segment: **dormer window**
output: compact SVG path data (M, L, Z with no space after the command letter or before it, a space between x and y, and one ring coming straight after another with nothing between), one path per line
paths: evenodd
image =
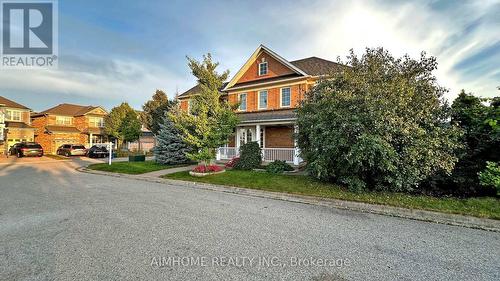
M267 75L268 73L268 66L267 62L263 61L264 62L259 63L258 71L259 75L260 76Z

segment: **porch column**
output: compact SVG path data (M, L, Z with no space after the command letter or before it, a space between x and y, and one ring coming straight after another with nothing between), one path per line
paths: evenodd
M236 141L235 144L236 142L235 154L237 155L239 154L240 142L240 136L239 138L240 133L240 129L238 128L236 128L236 132L235 137L236 137Z
M220 153L221 148L219 147L217 148L216 149L216 160L219 161L221 160L221 151Z
M301 160L299 156L299 150L297 142L297 138L295 136L298 132L298 126L296 125L294 125L294 151L293 164L297 166L298 165L299 165Z
M259 146L261 145L260 132L260 125L256 125L256 141L259 145Z
M93 146L93 135L91 132L89 135L89 148Z
M259 147L261 147L261 142L262 142L260 133L260 129L261 129L260 125L256 125L256 130L255 135L256 133L256 139L255 137L257 144L258 142ZM265 161L264 156L264 152L265 151L261 150L261 157L262 161Z

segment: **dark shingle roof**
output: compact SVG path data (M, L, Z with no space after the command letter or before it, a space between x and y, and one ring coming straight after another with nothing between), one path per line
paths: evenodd
M302 75L294 73L292 74L285 75L269 78L261 79L248 81L246 82L237 83L232 87L240 87L257 83L262 83L278 81L285 79L297 77L302 77Z
M309 75L314 76L327 75L333 72L340 71L345 66L341 64L331 61L316 57L308 57L310 58L299 59L301 60L290 61L290 63L304 72ZM250 85L256 83L278 81L281 79L295 77L299 77L299 74L293 74L289 75L281 76L267 79L263 79L255 80L250 81L236 84L233 86L241 86ZM177 97L182 98L187 97L198 93L200 89L199 85L196 85ZM228 84L224 83L221 90Z
M76 127L62 126L48 125L50 126L46 126L45 129L50 132L61 132L76 133L80 133L80 129L79 131Z
M337 71L341 70L344 66L338 63L316 57L311 57L307 58L293 61L289 62L309 75L315 76L322 75L326 75L331 73Z
M0 105L5 105L7 107L23 109L30 109L25 106L8 99L2 96L0 96Z
M295 119L296 117L296 111L293 109L286 109L284 110L262 111L258 112L238 113L238 118L239 116L241 123L247 122L270 121L276 120L291 119Z
M72 116L78 116L83 115L88 112L98 107L94 106L84 106L72 104L63 103L51 108L41 112L37 114L33 114L33 116L37 116L47 114L61 115Z
M194 95L200 92L200 87L198 83L197 85L191 88L178 96L178 98L188 97L189 96ZM223 90L228 83L228 82L224 82L219 90Z
M104 135L105 133L104 134L104 129L102 128L94 128L90 127L85 129L82 131L82 133L89 134L91 133L97 135Z
M19 128L26 129L35 128L23 122L13 122L9 121L4 123L7 128Z

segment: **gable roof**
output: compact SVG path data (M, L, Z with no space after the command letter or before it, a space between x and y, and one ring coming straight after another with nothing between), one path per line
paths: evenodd
M289 62L299 68L309 75L314 76L326 75L329 74L333 71L339 71L345 66L341 64L313 56L311 57L293 61Z
M29 108L25 106L13 101L6 98L2 96L0 96L0 105L3 105L7 107L13 108L24 109L29 110Z
M259 46L231 80L228 82L224 83L220 91L225 92L230 88L246 86L256 83L268 83L281 80L282 79L288 79L297 78L305 76L318 76L332 74L330 73L338 71L347 66L331 61L316 57L311 57L292 61L288 61L277 54L265 46L260 44ZM294 72L291 74L263 79L259 79L258 81L249 81L238 83L238 81L245 72L263 50L279 62L283 64ZM184 98L200 93L200 86L196 85L178 96L178 98Z
M178 96L177 98L182 98L187 97L198 94L201 90L201 88L199 84L197 84L197 85L189 89L183 93ZM224 89L228 82L224 82L219 90L222 94L223 93L222 90Z
M245 73L261 52L265 52L281 63L287 67L295 73L302 76L307 76L308 74L288 61L277 54L265 46L261 44L254 52L250 57L235 75L231 79L223 90L225 91L234 86L244 73Z
M64 103L48 109L37 114L31 115L34 116L38 116L48 114L58 115L73 116L79 116L84 115L89 112L95 109L100 108L105 111L102 107L98 106L84 106L72 104Z

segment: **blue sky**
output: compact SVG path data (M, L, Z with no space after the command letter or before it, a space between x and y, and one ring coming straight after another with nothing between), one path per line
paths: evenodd
M480 96L499 96L500 75L500 1L479 0L475 1L392 1L388 0L346 1L163 1L59 0L59 68L55 70L12 70L0 69L0 94L20 102L38 112L61 102L100 105L109 109L125 100L138 109L158 88L165 90L172 98L177 88L180 93L196 83L186 64L186 55L197 58L208 52L221 63L220 70L229 69L233 75L261 42L289 60L313 56L334 60L339 56L344 59L351 47L359 54L367 47L384 47L397 56L408 54L416 58L422 50L437 57L439 65L436 75L440 84L450 89L447 99L453 99L461 88Z

